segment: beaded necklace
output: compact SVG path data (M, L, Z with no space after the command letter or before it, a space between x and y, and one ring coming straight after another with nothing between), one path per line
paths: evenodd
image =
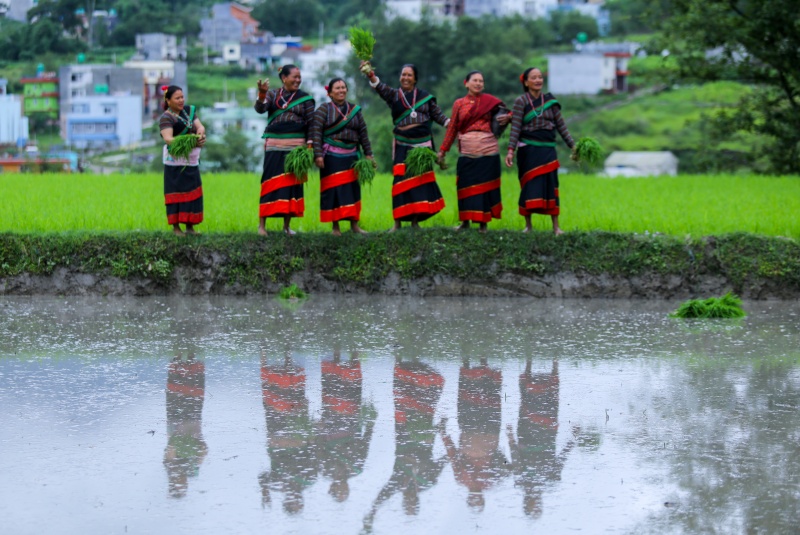
M344 114L341 110L339 105L334 102L332 102L334 106L333 106L341 117L342 117L342 120L345 120L349 114L351 110L351 108L349 102L345 102L346 111Z
M401 102L406 109L411 109L410 117L414 120L417 116L417 112L413 109L416 104L417 96L417 88L415 87L414 89L412 102L413 103L409 104L401 87L398 91Z
M535 112L536 108L534 104L534 102L530 95L530 93L526 93L526 95L531 106L532 110L533 113L535 117L540 117L544 112L544 110L538 113ZM540 97L542 101L542 105L544 105L544 94L540 94L540 95L537 99L537 101Z
M189 120L188 116L184 118L185 110L181 109L179 113L176 114L170 107L167 110L169 114L178 119L186 128L191 129L191 124Z
M283 95L283 88L281 88L278 94L278 98L276 101L276 106L281 109L286 109L291 101L293 100L296 95L297 91L292 92L291 96L289 96L288 101ZM283 101L284 103L282 106L279 101Z

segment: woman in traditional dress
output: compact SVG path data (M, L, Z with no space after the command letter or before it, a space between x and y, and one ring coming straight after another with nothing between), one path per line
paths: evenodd
M443 162L446 154L457 136L460 155L457 166L458 211L461 224L456 230L468 229L471 222L479 223L479 232L486 232L488 221L501 218L502 206L500 190L501 165L497 140L492 130L492 121L496 115L498 124L505 125L510 119L507 111L500 113L505 108L502 101L484 91L484 79L481 71L472 71L466 76L464 83L468 91L466 96L454 102L450 121L442 144L438 154L439 161Z
M284 165L286 156L292 149L310 142L308 138L308 129L311 123L315 107L313 97L299 89L302 80L300 71L297 66L289 64L282 67L278 72L283 86L276 90L269 90L269 80L258 80L258 98L254 107L259 114L268 113L267 127L262 137L265 141L265 155L261 180L261 189L258 234L267 235L265 225L267 217L282 217L284 221L283 230L288 235L295 234L290 228L291 217L302 217L304 212L303 183L293 174L285 172Z
M201 149L206 140L205 129L196 114L195 106L186 106L182 89L174 84L164 88L164 112L159 120L159 131L165 143L162 153L162 159L164 166L164 193L168 224L173 225L173 231L176 235L195 234L194 225L203 222L203 196L201 178L199 170L199 160ZM195 134L199 136L197 148L193 149L187 158L174 157L169 154L168 147L178 135ZM180 224L185 224L185 232L180 228Z
M334 235L341 236L339 220L349 220L351 229L354 233L365 233L358 224L361 211L361 191L357 176L352 166L360 157L358 149L360 144L364 157L374 162L366 125L360 106L347 102L348 86L342 78L333 78L325 88L332 101L321 105L316 111L310 129L310 138L313 143L315 163L320 169L321 180L320 189L320 222L331 222Z
M370 84L390 107L394 123L393 166L394 178L392 192L394 225L391 231L399 229L402 221L410 221L413 227L419 227L418 223L431 217L444 208L444 200L435 179L435 173L431 171L418 176L406 176L405 159L410 150L417 147L434 148L431 131L430 122L434 121L446 127L449 121L437 104L434 96L416 86L418 79L418 73L415 65L407 64L402 67L400 77L400 87L395 89L380 81L368 62L362 62L361 69L369 79Z
M519 213L524 216L526 224L524 232L531 232L531 217L533 213L551 215L554 233L558 235L563 233L558 223L559 208L558 174L559 163L557 159L555 131L557 130L568 147L573 150L573 160L575 143L569 132L560 112L561 106L551 93L543 93L544 78L539 68L528 68L520 77L525 93L516 99L513 110L509 145L505 161L508 167L513 166L514 150L518 149L518 174L521 186L519 202Z

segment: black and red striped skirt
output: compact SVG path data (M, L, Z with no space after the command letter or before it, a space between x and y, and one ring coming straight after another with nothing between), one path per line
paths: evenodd
M180 223L187 224L200 224L203 220L203 194L199 166L164 165L164 194L168 224L172 225Z
M481 223L487 223L493 219L501 219L502 205L500 187L501 168L499 155L491 155L489 156L473 157L463 156L459 157L457 165L457 186L459 221L469 221Z
M518 159L519 179L521 188L519 200L519 212L522 216L533 214L560 215L558 172L559 165L555 147L547 146L521 145L518 151Z
M437 184L434 172L430 171L417 176L406 176L405 163L406 154L415 147L397 143L395 149L393 172L394 177L392 189L393 219L403 221L422 221L431 217L443 209L445 205L440 189Z
M261 182L259 217L302 217L304 213L303 183L297 181L295 175L284 172L284 162L288 151L271 150L265 152Z
M329 153L324 157L324 167L320 172L321 179L320 188L320 221L324 223L344 220L359 221L361 212L361 191L357 176L352 167L359 157L356 153L345 155Z

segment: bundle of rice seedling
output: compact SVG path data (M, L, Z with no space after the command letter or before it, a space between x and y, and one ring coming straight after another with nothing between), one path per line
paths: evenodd
M195 134L186 134L180 135L174 137L172 142L169 144L167 149L170 155L176 158L187 158L193 149L197 147L198 141L200 136Z
M301 299L305 298L309 295L295 284L290 285L290 286L282 288L279 293L279 298L284 299Z
M351 27L349 31L349 40L357 58L363 61L369 61L373 56L373 49L376 42L375 38L371 31L356 27Z
M308 174L314 165L314 155L313 150L309 147L305 145L292 149L285 157L284 168L287 173L294 174L298 182L306 182L308 178Z
M588 137L583 137L578 140L575 149L578 163L586 163L591 166L596 166L602 163L604 151L599 143L596 139Z
M438 156L434 151L427 147L417 147L409 151L405 160L406 176L418 176L422 174L433 170L433 165L437 162Z
M741 306L743 301L729 292L725 296L718 298L710 298L703 300L689 300L685 302L674 312L669 316L677 318L740 318L746 315Z
M372 159L360 158L354 163L352 167L356 173L359 184L364 185L371 185L376 173L375 166Z

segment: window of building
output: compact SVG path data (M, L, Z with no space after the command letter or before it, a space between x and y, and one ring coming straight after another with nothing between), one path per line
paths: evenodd
M72 104L71 107L71 112L81 114L90 112L89 111L89 105L84 103L80 103L82 104Z
M106 115L111 115L116 113L117 107L115 103L107 103L103 104L103 113Z

